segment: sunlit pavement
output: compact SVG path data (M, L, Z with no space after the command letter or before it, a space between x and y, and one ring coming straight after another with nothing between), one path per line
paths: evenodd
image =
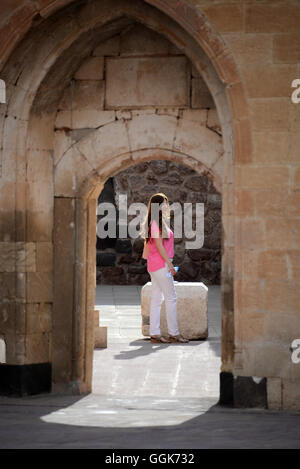
M183 448L300 448L300 412L284 412L261 409L234 409L217 405L219 388L220 354L220 286L209 286L208 318L209 326L209 339L202 341L192 341L187 344L155 345L141 335L140 287L110 286L98 286L96 290L96 308L100 310L100 324L108 326L108 348L95 350L94 361L93 393L83 396L40 395L23 398L0 397L0 448L94 448L117 449L150 448L164 449Z
M221 363L221 345L220 341L221 329L220 286L213 286L209 287L209 301L208 314L209 338L204 340L191 341L187 344L152 344L149 339L144 337L141 330L141 309L140 304L141 286L98 286L96 292L96 309L100 309L100 325L108 327L108 347L104 349L96 349L94 353L94 369L93 392L99 394L117 396L152 396L164 398L179 398L186 397L190 398L211 397L218 401L219 391L219 375Z

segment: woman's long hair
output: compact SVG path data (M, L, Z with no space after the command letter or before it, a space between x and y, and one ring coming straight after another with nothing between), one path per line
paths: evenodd
M142 225L142 235L145 241L148 242L150 238L150 225L151 221L156 221L159 227L160 232L164 233L166 235L161 239L167 239L169 238L167 226L165 218L169 218L169 212L167 216L163 216L161 208L161 205L165 200L169 209L169 201L167 196L163 193L157 193L153 195L149 200L147 210L147 214ZM160 205L159 211L155 210L152 210L153 206L151 205L155 203Z

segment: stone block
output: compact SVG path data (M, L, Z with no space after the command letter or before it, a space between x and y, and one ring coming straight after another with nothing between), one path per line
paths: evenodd
M257 99L253 98L249 99L250 113L252 123L252 127L254 131L270 130L271 131L285 131L289 130L289 112L290 98L276 98L275 100L259 98Z
M254 210L255 206L254 201L254 196L253 191L249 190L238 190L240 191L236 191L235 200L235 213L238 217L241 216L254 216Z
M132 56L139 55L145 56L152 55L163 54L167 55L169 48L169 41L161 35L157 33L149 28L144 26L141 24L137 24L133 28L121 35L120 51L120 55Z
M278 410L282 408L282 387L281 378L274 377L268 377L267 380L267 403L268 409L278 409Z
M32 149L27 152L27 180L30 182L36 182L49 181L49 179L52 179L51 176L53 169L53 160L52 156L53 152L45 150L36 150Z
M215 104L213 99L208 88L207 87L203 79L201 77L199 78L192 78L191 82L192 92L192 98L191 107L194 108L203 109L207 109L207 108L211 109L215 108Z
M189 118L185 118L185 112L183 118L179 120L173 147L173 151L179 151L187 154L195 158L205 165L209 168L218 160L221 154L223 154L222 137L218 135L214 132L206 128L206 126L201 124L199 120L190 120ZM202 113L203 111L197 110L197 112ZM186 113L190 115L192 113ZM201 115L197 117L201 117Z
M278 187L285 188L289 187L289 169L283 165L276 165L270 166L264 165L260 165L254 166L247 165L243 166L238 166L235 168L236 184L238 188L256 190L261 189L277 190Z
M16 214L15 209L16 199L15 195L16 187L15 183L7 181L3 178L0 178L0 210L1 214L0 233L0 241L10 241L15 240L15 220Z
M53 150L53 113L43 115L42 119L40 115L32 115L30 119L28 133L28 149L45 150Z
M295 250L289 249L287 252L287 261L288 265L291 270L290 274L291 274L293 279L296 280L296 279L300 279L300 250Z
M26 278L26 285L27 301L32 303L41 302L53 302L53 277L52 272L28 272Z
M53 270L53 244L50 242L37 242L36 245L36 271L41 272L52 272Z
M42 303L27 303L26 308L26 334L31 335L29 334L46 333L44 332L50 333L52 328L51 317L52 319L52 304L50 303L40 302Z
M95 327L94 332L94 348L107 348L107 327L105 326L101 326L99 327Z
M99 327L100 315L100 311L98 310L94 310L94 324L95 328L98 327Z
M52 239L53 217L53 179L50 174L48 180L42 180L30 183L28 182L26 186L27 219L26 230L26 236L29 241L49 241Z
M224 3L221 5L207 5L201 6L201 12L203 12L208 19L214 26L219 33L234 32L240 32L244 30L244 20L243 5L231 5Z
M233 54L235 59L238 64L249 65L256 63L260 63L264 64L268 63L272 63L272 35L260 33L259 35L253 34L240 34L236 34L224 33L224 38L226 41Z
M6 272L4 273L0 273L0 303L4 300L11 300L15 299L16 293L16 273L14 272Z
M270 5L269 3L262 5L254 4L246 5L245 16L245 27L247 33L284 33L299 32L300 12L300 6L293 3L287 4L285 2L275 5Z
M149 147L155 147L172 149L176 129L177 121L176 117L164 115L159 115L153 114L151 115L147 115L137 116L128 122L128 133L131 150L137 150Z
M236 246L244 248L248 248L257 249L261 248L264 244L264 219L256 219L253 217L248 217L242 219L236 220L235 232Z
M288 194L286 189L274 191L274 189L268 189L266 190L257 190L253 195L255 198L255 206L256 214L260 217L274 215L280 215L285 216L288 209Z
M179 331L185 337L189 339L204 339L208 337L207 305L208 297L208 289L205 284L198 282L174 282L177 298L177 315ZM141 294L142 333L145 337L149 335L151 293L152 289L152 283L148 282L142 287ZM168 334L164 301L161 307L161 334Z
M271 277L264 279L264 310L272 314L284 312L287 314L292 310L293 304L292 288L288 279L280 279ZM277 336L281 334L280 329L277 333ZM282 324L281 320L278 324ZM284 327L288 330L287 326ZM266 320L267 322L267 315Z
M50 351L51 335L48 333L35 333L26 336L26 360L27 364L38 364L50 362Z
M92 167L84 157L78 150L75 145L66 152L57 165L55 169L55 196L58 197L60 196L71 197L77 192L79 188L83 178L92 171ZM78 176L75 180L74 176L75 172Z
M291 133L287 132L279 132L269 131L261 131L253 132L253 161L257 163L281 163L289 161L289 150L291 137Z
M53 145L53 165L56 166L58 162L61 157L73 143L70 132L65 132L65 130L56 129L54 134ZM57 115L57 119L58 117L61 113L67 113L70 111L58 111ZM54 127L58 127L56 123Z
M243 277L242 279L237 279L236 284L235 299L236 305L239 311L245 313L255 313L263 310L264 299L263 294L264 293L263 282L259 279L252 279L249 281Z
M265 224L265 248L284 249L300 249L300 220L294 217L277 217L273 216L271 217L266 217Z
M233 122L234 132L236 140L235 151L235 159L237 164L248 164L252 162L252 139L251 128L250 123L248 119L244 119L240 120L236 120Z
M59 110L102 110L104 106L104 87L105 89L104 80L76 80L69 85L65 90L62 98L58 107Z
M277 249L271 249L259 252L257 255L257 276L260 278L278 278L282 279L288 277L288 265L286 253L284 251Z
M186 58L178 56L176 57L158 57L126 58L108 58L106 64L106 109L120 108L124 107L128 108L140 106L155 106L159 107L170 106L189 106L189 86L188 63Z
M300 382L299 380L295 380L291 381L292 380L283 379L282 382L282 408L288 410L299 410L300 394Z
M88 110L82 110L66 111L62 110L57 113L56 124L55 124L57 129L63 128L74 129L94 129L114 121L115 119L115 111L107 111L92 109ZM68 136L64 136L64 142L57 142L58 149L62 146L62 150L67 150L68 140L72 143L72 138L68 139Z
M299 32L294 34L282 34L274 35L273 44L273 63L300 63L300 36Z
M36 260L35 243L12 242L10 243L2 242L0 245L0 271L5 272L17 272L36 271Z
M291 65L256 64L252 65L246 64L240 68L242 68L244 73L243 74L248 96L251 98L260 98L291 97L291 84L297 75L297 65Z
M16 328L16 305L13 300L12 302L2 302L0 305L0 330L4 332L5 334L8 333L14 333Z
M250 248L249 249L236 247L235 265L235 269L237 273L242 273L242 276L253 277L257 278L257 259L259 251L254 250Z
M117 56L119 55L120 45L120 37L121 36L117 35L113 37L106 40L102 42L93 50L92 55L95 56Z
M77 80L102 80L103 78L104 62L104 58L102 57L88 57L81 65L73 77Z
M84 154L86 158L93 168L98 168L105 159L107 159L113 163L112 155L119 155L128 153L130 151L126 127L123 121L116 121L103 126L79 141L77 144L79 151ZM95 150L101 148L101 153ZM125 154L124 156L125 160L127 158Z
M229 100L230 108L231 106L232 119L235 120L235 119L240 120L244 118L245 120L248 116L248 103L245 95L245 91L244 86L240 83L238 83L226 88L227 95Z

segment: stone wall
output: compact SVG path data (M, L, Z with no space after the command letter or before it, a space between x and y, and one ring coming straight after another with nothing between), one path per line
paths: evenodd
M140 24L134 24L127 27L120 33L98 45L75 73L70 84L65 90L59 105L56 121L55 144L55 153L57 161L71 142L78 142L95 129L118 120L133 125L133 118L150 119L148 124L152 126L151 116L171 116L181 122L188 108L195 113L194 119L198 119L197 111L206 112L205 127L221 137L221 131L214 102L208 89L200 75L187 57L164 37ZM140 201L147 203L147 198L161 186L166 193L170 193L170 185L181 197L181 201L201 202L205 203L205 246L201 251L197 250L184 251L183 242L176 242L176 256L174 261L180 265L180 271L176 278L180 280L201 280L211 284L220 282L221 263L220 258L221 230L220 209L221 200L213 185L204 174L200 176L193 170L174 162L161 161L132 167L113 177L116 195L120 191L129 191L128 203ZM150 278L146 270L145 261L141 259L141 242L128 239L97 240L97 283L114 284L145 284ZM112 200L111 193L111 182L108 181L98 201ZM143 125L134 125L136 134L144 132ZM147 187L142 187L141 181L145 177L147 181ZM87 154L86 147L81 147L83 152ZM123 183L130 176L127 185ZM214 145L211 139L208 145ZM149 141L150 146L155 142Z
M156 192L161 191L168 196L170 205L175 202L179 202L184 210L183 204L187 202L204 204L204 246L200 249L185 249L186 238L176 238L173 264L181 266L175 280L182 281L201 281L207 284L220 284L221 264L221 196L215 188L210 178L204 174L199 175L193 170L177 163L163 160L157 160L134 166L118 174L107 182L97 202L109 201L117 205L119 194L127 194L127 206L133 203L140 202L146 205L151 195ZM102 239L98 238L97 245L97 283L108 284L137 284L142 285L151 280L146 268L146 261L141 258L143 243L142 238L130 239L108 238ZM170 227L174 230L171 213ZM135 216L128 215L128 222Z
M146 116L148 103L141 109L128 109L145 99L137 83L147 83L144 72L160 77L157 88L166 83L166 67L149 69L145 54L141 62L144 68L137 70L132 56L124 56L123 70L128 71L132 90L139 92L130 103L122 101L122 107L115 110L114 87L106 94L106 70L112 77L114 62L106 68L106 57L122 59L118 43L120 32L137 21L149 26L176 44L167 54L181 71L173 82L182 106L197 95L194 86L198 78L193 70L186 83L193 83L189 93L177 90L183 79L183 56L187 55L205 80L214 99L222 128L225 167L222 173L222 222L224 244L222 282L222 373L229 373L229 381L242 397L240 378L245 378L243 386L248 386L253 377L261 377L269 407L300 409L300 366L291 360L290 345L300 331L299 300L300 273L299 269L300 235L299 204L300 177L299 154L300 105L291 101L291 82L300 75L299 34L300 6L298 0L249 1L189 0L109 0L82 2L71 0L19 0L0 4L0 57L1 77L6 83L7 104L0 104L1 151L0 156L1 261L0 284L1 291L0 334L5 340L7 366L19 366L20 376L24 376L23 365L51 363L55 384L77 384L81 391L90 389L92 354L88 348L93 284L92 273L88 283L84 284L86 269L95 263L83 242L86 237L94 243L92 217L93 207L88 211L80 189L84 180L92 188L136 162L142 162L144 157L138 152L167 140L169 152L180 124L188 137L184 143L182 132L177 142L183 163L200 171L200 162L207 162L209 145L201 152L196 137L209 123L205 110L193 108L194 117L186 120L165 114L136 119L137 112ZM75 76L85 61L84 68L95 67L98 73L90 75L83 69ZM101 42L111 50L95 52ZM162 123L175 131L167 134ZM170 103L174 103L174 92L170 91ZM151 159L162 159L152 152ZM152 122L158 123L154 132ZM130 132L134 126L135 139Z

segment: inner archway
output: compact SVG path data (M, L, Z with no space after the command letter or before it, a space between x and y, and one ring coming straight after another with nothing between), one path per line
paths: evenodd
M128 399L132 402L147 397L166 399L196 398L207 405L215 405L219 397L219 375L221 364L221 322L220 283L218 275L212 275L215 269L214 265L221 245L221 232L218 227L216 214L221 210L221 196L214 188L212 180L203 174L199 175L195 171L172 160L147 160L142 163L134 165L116 174L107 180L98 200L98 209L103 204L102 216L97 216L98 222L106 220L108 213L104 214L104 210L109 210L110 217L114 218L112 205L117 207L116 226L117 235L119 222L117 196L121 193L126 196L127 209L134 203L146 203L151 191L161 190L168 196L170 204L174 203L181 206L183 212L185 202L192 202L195 211L195 203L204 203L204 224L205 228L204 245L202 249L185 249L185 236L175 239L175 250L174 265L179 265L179 273L175 278L175 282L201 282L208 287L208 308L207 312L208 336L205 340L195 340L182 347L151 345L146 334L149 323L141 314L142 287L152 279L146 271L146 263L141 257L143 242L139 237L135 239L114 237L101 239L97 238L97 261L95 311L96 326L92 390L93 394L120 399ZM127 216L127 223L137 215ZM171 214L171 228L174 229L173 218Z

